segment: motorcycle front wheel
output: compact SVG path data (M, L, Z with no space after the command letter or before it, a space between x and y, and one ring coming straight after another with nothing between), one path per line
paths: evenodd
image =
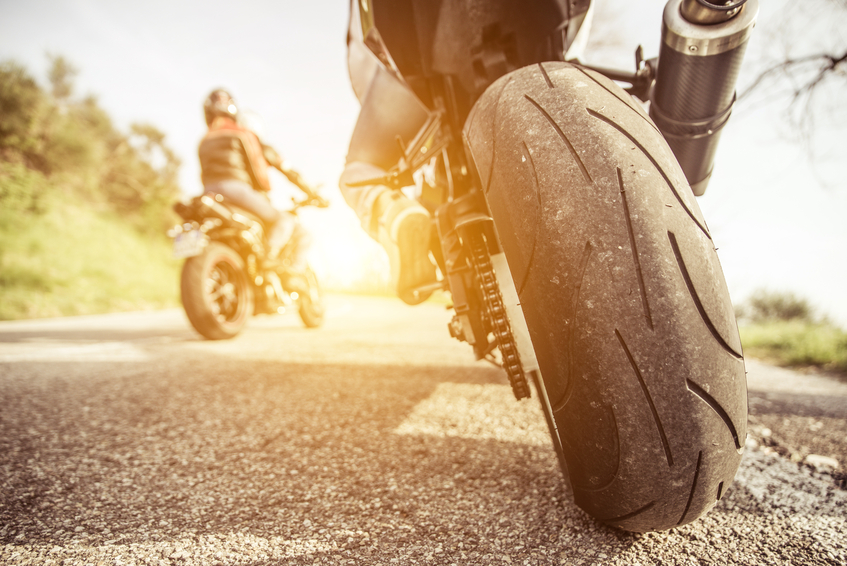
M253 310L253 292L245 272L243 259L231 248L219 242L212 242L204 250L202 254L187 259L183 267L181 278L181 296L184 309L191 324L204 337L211 340L228 339L237 335L244 327Z
M298 298L299 316L307 328L315 328L321 326L323 323L325 312L324 298L316 276L311 268L307 268L304 275L309 291Z
M576 503L598 521L635 532L662 530L688 523L708 511L726 492L739 466L746 435L747 410L745 370L734 313L710 233L683 174L665 140L644 111L625 91L600 74L566 63L545 63L517 70L494 83L477 102L465 126L465 138L509 265L538 362L544 409Z

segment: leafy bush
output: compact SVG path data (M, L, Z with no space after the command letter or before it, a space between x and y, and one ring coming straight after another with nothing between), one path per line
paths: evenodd
M847 333L828 321L826 317L817 316L815 310L807 300L790 292L776 292L757 290L744 303L736 307L736 314L743 323L738 326L745 355L762 358L777 364L787 366L813 366L847 373Z
M36 165L43 148L43 135L44 117L48 110L47 100L37 83L23 68L12 62L0 63L0 159L8 161L15 157L32 167Z
M812 323L796 319L787 321L774 321L739 327L745 355L763 358L782 365L793 366L815 366L847 373L847 332L827 323Z
M741 306L740 313L742 317L747 318L754 322L785 321L796 321L814 322L814 309L806 299L798 297L790 292L772 292L764 290L759 290L752 294L745 304Z
M168 242L163 239L152 239L132 229L117 214L96 212L89 207L70 202L67 196L58 195L53 207L38 217L38 223L12 216L5 210L0 210L0 319L9 319L88 314L142 309L178 306L179 262L171 258Z
M49 187L47 180L40 172L30 169L21 163L7 162L0 161L0 205L3 209L17 213L34 213L43 212L46 207L46 198Z

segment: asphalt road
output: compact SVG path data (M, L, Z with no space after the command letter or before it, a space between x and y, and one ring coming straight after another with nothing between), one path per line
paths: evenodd
M666 532L634 535L599 525L576 507L560 471L536 400L516 403L500 370L474 361L470 350L447 336L448 312L438 303L411 308L393 299L332 296L327 324L319 330L305 330L295 315L253 318L244 334L229 342L204 342L190 328L181 310L0 323L0 563L9 564L498 564L847 564L847 495L843 474L847 451L847 383L823 376L777 370L756 362L748 363L752 430L741 468L728 493L708 515L689 525Z

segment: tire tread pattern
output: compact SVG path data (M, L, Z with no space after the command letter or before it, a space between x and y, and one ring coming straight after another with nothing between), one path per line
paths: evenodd
M736 449L740 451L741 447L739 436L735 426L725 409L710 395L692 380L688 379L687 386L690 391L708 405L722 420L728 429L732 437Z
M633 369L649 405L663 445L669 467L673 467L674 464L673 457L667 437L662 422L648 388L635 360L619 330L615 329L615 333Z
M587 111L590 115L608 124L619 131L641 150L645 156L651 160L656 169L662 176L676 199L686 212L707 237L711 239L708 229L694 214L688 205L684 202L677 189L664 170L655 160L641 143L637 140L627 131L623 129L616 123L606 116L588 107Z
M699 451L698 457L694 473L692 484L688 501L681 517L677 524L678 525L683 524L691 506L691 504L694 498L700 472L702 460L702 451Z
M539 112L543 115L555 130L570 152L583 175L588 182L593 184L593 181L587 169L580 156L575 149L573 145L561 128L545 109L536 101L528 95L524 95L526 99L537 108Z
M701 300L695 288L688 270L683 259L676 237L673 232L668 231L668 237L683 279L700 316L714 338L724 349L737 359L743 359L741 352L736 352L723 338L706 312Z
M463 134L480 180L513 276L536 353L551 410L546 418L555 424L576 503L597 519L623 529L640 532L672 528L700 517L720 498L737 470L746 427L746 395L744 371L731 305L708 228L669 147L645 112L618 86L593 72L565 63L545 63L519 69L494 83L474 106Z
M636 239L633 228L633 224L623 180L620 168L616 168L618 181L627 225L634 263L638 279L639 288L646 318L651 331L654 327L644 281L644 275L637 249Z

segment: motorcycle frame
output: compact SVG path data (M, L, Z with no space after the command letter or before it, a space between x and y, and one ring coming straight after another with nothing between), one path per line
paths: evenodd
M188 222L180 227L180 231L195 229L203 232L208 239L220 242L228 246L241 256L245 263L245 270L253 290L254 309L259 306L259 301L273 298L283 309L293 306L293 300L285 290L277 273L263 261L268 249L264 227L246 211L233 210L232 206L207 195L197 198L194 205L185 205L181 203L175 206L176 211ZM281 252L281 256L285 257L292 243L288 243ZM197 219L208 219L201 224ZM214 217L212 222L208 221L209 216ZM296 215L296 208L290 212Z

